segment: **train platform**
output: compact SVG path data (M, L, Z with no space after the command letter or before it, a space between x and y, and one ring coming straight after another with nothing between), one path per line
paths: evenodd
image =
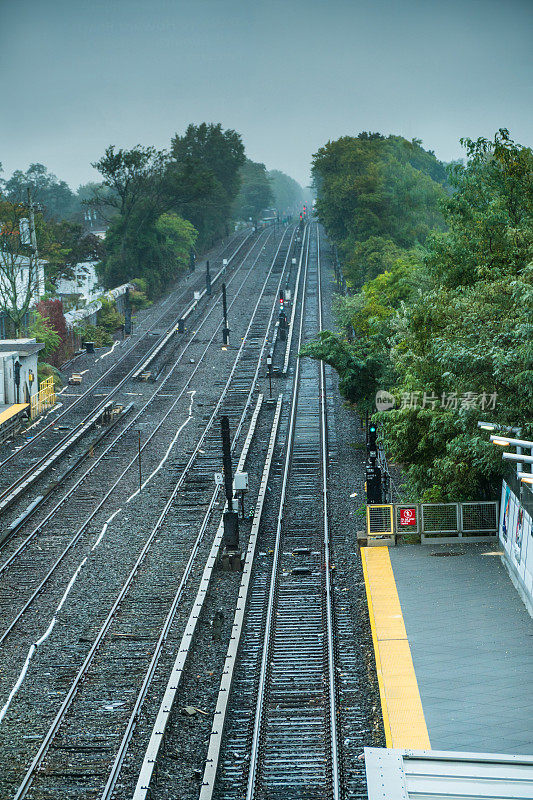
M482 544L430 546L400 544L396 547L362 548L363 566L376 660L387 747L533 755L533 622L501 562L498 545Z
M17 404L0 404L0 444L10 438L21 424L21 418L29 407L29 404L25 403L21 403Z

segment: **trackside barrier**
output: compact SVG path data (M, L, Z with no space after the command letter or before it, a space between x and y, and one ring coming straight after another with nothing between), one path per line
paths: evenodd
M498 501L459 502L457 503L425 503L378 505L368 505L366 510L367 520L367 539L413 535L420 535L421 543L434 544L445 542L470 541L489 542L498 536L499 505Z
M32 419L40 415L45 410L55 404L56 400L53 375L40 382L39 392L32 396L30 400L31 416Z
M369 546L374 539L374 543L384 543L384 539L393 539L394 535L394 513L392 504L378 504L374 505L367 505L366 510L366 518L367 540Z

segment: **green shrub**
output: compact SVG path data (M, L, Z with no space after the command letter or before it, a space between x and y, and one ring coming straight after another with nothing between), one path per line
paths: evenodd
M62 387L63 383L60 373L57 368L52 365L45 362L38 362L38 380L39 384L43 380L47 378L51 375L53 375L55 392Z
M75 328L75 333L80 337L82 341L90 341L94 342L96 347L100 347L112 344L113 338L109 332L102 327L91 325L86 325L82 327Z
M130 290L129 296L130 302L131 307L134 312L142 309L150 307L152 305L152 301L149 300L144 291L139 290Z
M124 316L117 311L115 302L107 299L106 297L101 299L102 306L97 315L97 325L109 333L112 333L121 328L124 323Z

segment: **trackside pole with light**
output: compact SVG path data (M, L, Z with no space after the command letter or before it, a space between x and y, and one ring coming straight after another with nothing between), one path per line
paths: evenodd
M382 504L382 472L377 460L378 453L377 446L377 426L371 420L367 428L367 459L365 467L367 504Z
M229 421L228 415L222 415L221 420L222 453L224 489L227 503L227 509L223 515L223 541L225 549L229 551L238 551L239 545L239 526L238 513L233 510L233 481Z

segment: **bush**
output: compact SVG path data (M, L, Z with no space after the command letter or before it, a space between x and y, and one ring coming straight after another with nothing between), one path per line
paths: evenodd
M96 347L100 347L112 344L113 338L109 332L100 326L88 325L83 326L75 329L75 333L80 337L82 341L90 341L94 342Z
M131 307L134 312L142 309L150 307L152 305L152 301L149 300L144 291L130 290L129 295L130 303Z
M124 325L124 316L117 311L115 302L107 299L108 298L101 298L102 306L97 315L97 325L109 333L113 333Z
M148 289L148 284L145 278L134 278L129 282L135 285L135 290L139 292L146 293Z
M47 378L52 374L54 381L54 387L56 392L62 387L63 383L60 373L57 368L50 364L45 362L38 362L38 379L39 385L42 380Z

